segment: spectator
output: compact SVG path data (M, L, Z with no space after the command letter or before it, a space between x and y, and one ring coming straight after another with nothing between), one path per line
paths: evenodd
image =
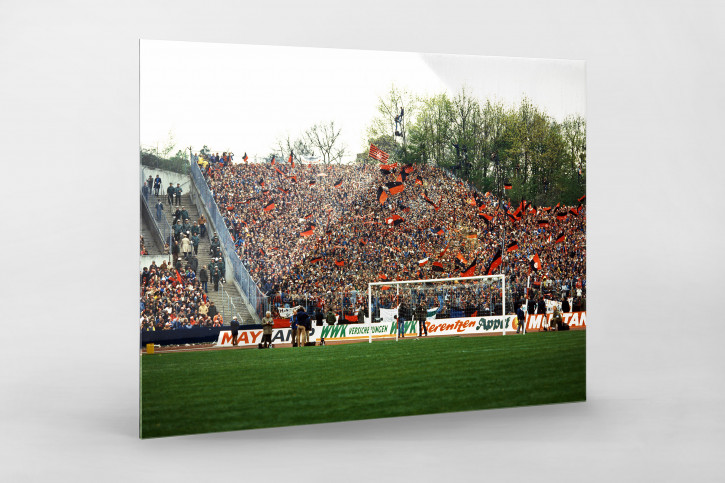
M159 175L157 174L155 179L154 182L154 195L158 197L160 192L162 181Z
M173 188L173 183L169 183L169 185L167 189L167 198L169 206L173 206L174 198L176 191L174 187Z
M262 343L263 348L272 348L272 334L274 322L273 318L271 316L271 312L267 311L264 318L262 318L263 334L261 343Z

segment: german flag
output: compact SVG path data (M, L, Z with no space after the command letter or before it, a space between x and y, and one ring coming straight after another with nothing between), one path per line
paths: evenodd
M335 263L335 265L341 267L345 265L345 261L343 260L336 260Z
M586 195L584 195L577 200L580 203L586 199Z
M315 225L310 225L307 229L307 230L300 233L300 237L305 237L313 235L315 227Z
M434 271L439 272L443 272L444 270L444 268L441 262L433 262L431 268Z
M266 212L268 212L274 209L275 209L275 203L273 199L270 203L265 206L263 210Z
M248 161L248 157L246 151L243 156L243 158L242 158L245 163Z
M468 268L459 275L462 277L469 277L474 276L477 263L477 259L474 259L474 260Z
M556 238L554 243L556 244L564 242L566 237L565 234L566 233L562 231Z
M542 269L542 265L540 260L538 254L534 254L529 261L531 270L537 272Z
M498 249L488 267L486 271L486 275L492 275L494 270L499 266L501 265L502 261L501 251L502 250Z
M538 226L542 228L550 226L548 220L545 220L541 219L543 220L538 220Z
M318 256L310 259L310 263L317 263L323 260L323 257Z
M399 182L389 182L384 185L388 188L388 189L391 195L395 195L403 191L405 187L404 187L403 183Z
M372 143L370 146L369 153L369 157L376 159L381 162L387 162L388 158L389 158L389 154L381 150L374 145Z
M340 188L342 185L343 181L342 177L341 179L337 181L334 185L335 188Z
M384 204L388 197L388 195L382 187L378 187L377 196L377 200L382 204Z
M509 190L507 189L512 189L512 184L510 182L506 181L504 184L504 189Z
M519 247L517 241L512 241L507 247L506 251L508 252L506 253L516 250L518 250Z
M567 216L567 213L565 212L560 212L556 214L557 221L558 220L565 220Z
M487 223L491 222L493 220L493 216L489 215L485 213L479 213L478 215L479 217L484 219L486 222Z

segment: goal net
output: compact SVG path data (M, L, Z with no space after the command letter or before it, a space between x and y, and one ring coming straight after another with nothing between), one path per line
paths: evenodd
M372 325L379 324L392 325L389 334L395 333L395 337L417 334L426 331L420 328L420 321L424 318L428 335L452 335L449 329L454 328L456 333L506 332L516 329L516 322L512 320L515 312L513 298L504 275L493 275L442 279L376 282L368 284L368 311Z

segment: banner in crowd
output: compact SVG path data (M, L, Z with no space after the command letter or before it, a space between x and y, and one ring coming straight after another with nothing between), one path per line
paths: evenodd
M261 342L263 329L258 329L238 330L238 346L256 346ZM273 329L272 334L272 344L291 343L291 328L285 328L283 329ZM226 330L219 333L216 347L232 347L232 338L231 331ZM314 342L319 331L318 327L313 326L308 333L308 338L310 342Z
M548 313L546 314L542 314L528 315L526 318L526 330L540 330L544 327L548 327L552 318L553 314ZM568 313L562 313L562 321L567 324L571 328L586 328L586 312L570 312Z
M278 308L280 318L291 318L293 314L293 308L281 307Z
M384 308L380 308L380 317L382 323L391 323L391 324L395 322L394 316L398 313L398 308L388 309Z
M503 317L474 317L427 320L426 325L429 336L464 335L470 335L488 333L509 332L516 331L515 316L510 315ZM395 321L378 323L371 325L339 325L322 327L318 337L331 341L365 339L369 338L372 332L372 338L394 338L398 329ZM405 335L419 334L419 323L415 321L405 321L404 326Z

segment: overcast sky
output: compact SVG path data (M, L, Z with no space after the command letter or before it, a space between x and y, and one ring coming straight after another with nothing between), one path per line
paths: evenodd
M388 92L392 84L416 94L425 95L446 91L453 96L464 86L473 95L481 99L501 100L508 105L517 105L524 95L558 121L572 114L585 115L586 100L585 62L579 61L523 59L453 55L201 43L142 40L140 51L140 140L142 145L163 147L172 131L178 150L190 146L197 152L205 144L214 151L233 151L238 162L245 150L251 158L268 156L277 139L288 136L294 139L313 124L333 120L342 130L341 138L348 150L348 159L365 149L365 131L374 115L378 98Z

